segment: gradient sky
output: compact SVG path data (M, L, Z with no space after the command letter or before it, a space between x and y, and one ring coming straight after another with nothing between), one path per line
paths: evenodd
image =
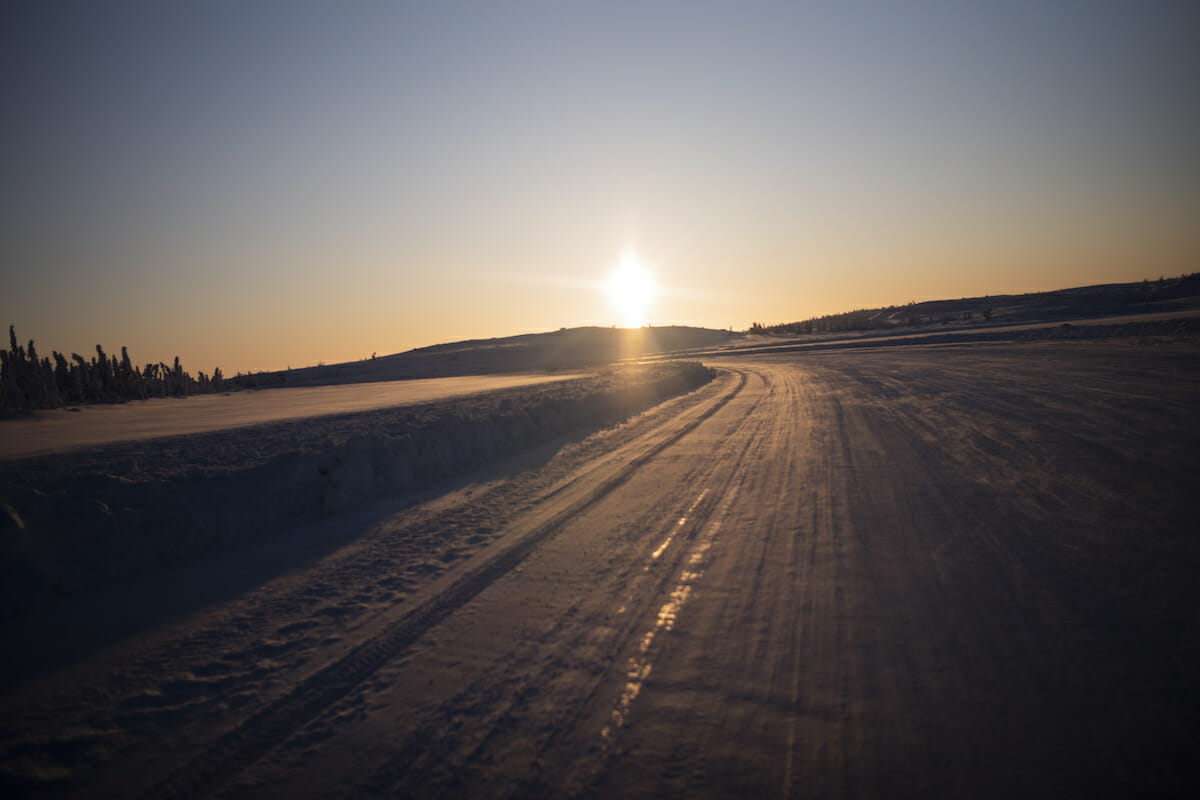
M633 250L661 285L651 322L739 328L909 300L1005 293L1180 274L1200 267L1200 2L1178 2L699 2L220 2L6 2L0 8L0 320L47 353L128 348L136 362L181 358L188 369L236 371L335 362L441 342L617 322L603 284L624 253Z

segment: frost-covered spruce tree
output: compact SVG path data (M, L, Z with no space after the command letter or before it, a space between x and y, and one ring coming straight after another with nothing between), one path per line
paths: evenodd
M31 339L28 344L27 352L27 361L23 370L23 377L25 384L25 393L29 408L48 408L48 400L46 388L43 382L40 363L33 340Z
M147 363L142 372L142 380L143 384L146 388L147 395L151 397L162 397L161 385L158 376L158 365L154 363Z
M11 402L15 401L15 383L13 379L13 373L10 354L8 350L0 350L0 410L8 410Z
M10 350L8 362L8 367L10 374L11 392L9 396L9 408L17 410L27 410L29 406L29 392L25 349L17 344L13 327L10 325Z
M97 355L94 361L95 373L98 379L98 391L93 399L100 400L107 400L114 388L114 381L110 362L101 345L97 343L96 348Z
M121 358L118 371L119 379L119 391L122 399L131 399L135 397L144 397L141 391L140 381L136 381L135 372L126 347L121 346Z
M42 358L41 363L41 372L42 384L47 408L59 408L62 404L61 399L58 391L54 368L49 358Z
M91 368L87 361L80 355L73 352L71 358L75 363L72 369L73 377L79 393L80 402L87 402L90 398L90 390L92 379Z
M75 396L70 366L65 357L57 351L52 351L54 362L54 380L60 404L78 401Z

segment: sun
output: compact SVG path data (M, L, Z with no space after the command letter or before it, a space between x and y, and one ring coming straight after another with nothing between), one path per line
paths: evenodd
M620 324L625 327L640 327L648 323L647 313L654 300L656 288L652 274L640 264L632 254L625 254L609 279L607 286L608 293L612 304L620 319Z

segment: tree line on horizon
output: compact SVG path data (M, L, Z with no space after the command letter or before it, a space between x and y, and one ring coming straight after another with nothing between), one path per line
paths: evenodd
M973 307L938 313L922 313L920 308L937 306L948 301L911 302L904 306L890 306L872 309L860 309L811 318L803 321L765 325L756 320L747 331L753 334L799 334L855 332L894 328L899 326L912 327L972 320L976 316L985 321L992 320L992 297L962 299ZM1099 299L1131 306L1200 295L1200 273L1189 273L1171 279L1161 275L1156 283L1147 279L1139 283L1115 284L1077 289L1035 293L1021 296L1029 302L1059 300L1066 296Z
M173 366L151 362L140 368L133 364L125 347L121 346L121 357L106 354L100 344L96 345L96 355L89 360L74 352L69 359L52 350L52 357L39 358L32 338L24 348L18 344L14 326L10 326L10 348L0 351L0 411L24 411L54 408L81 403L109 403L156 397L180 397L224 391L241 387L240 377L231 380L224 377L218 366L211 376L199 371L195 377L183 369L176 355Z

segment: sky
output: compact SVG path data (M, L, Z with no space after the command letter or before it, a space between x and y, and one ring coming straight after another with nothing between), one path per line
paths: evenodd
M1194 272L1200 267L1200 4L1194 0L943 2L412 2L183 0L76 2L6 0L0 9L0 319L47 353L128 349L135 362L181 360L188 370L233 372L332 363L449 341L627 322L612 301L609 276L634 262L658 287L642 321L733 329L916 300L1042 290Z

